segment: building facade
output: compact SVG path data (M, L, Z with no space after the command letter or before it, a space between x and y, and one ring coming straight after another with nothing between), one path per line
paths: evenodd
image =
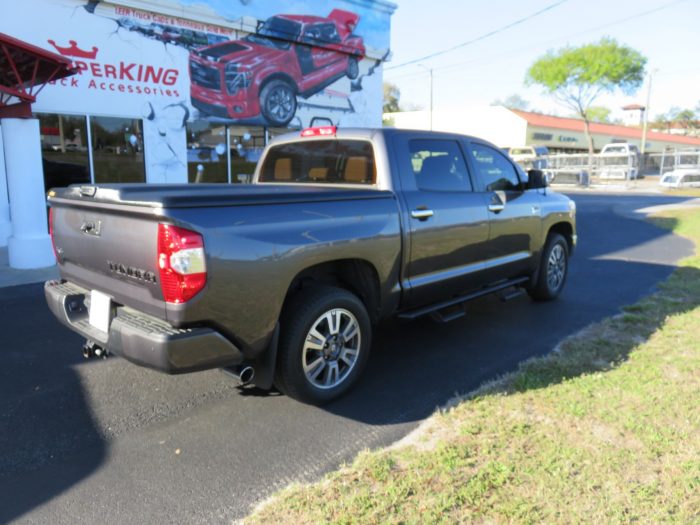
M480 106L434 111L432 117L433 129L477 136L492 142L500 147L517 147L529 145L538 145L545 146L552 152L579 153L588 151L588 145L584 130L584 123L581 119L550 116L537 113L514 110L499 106ZM604 145L615 142L628 142L641 147L643 131L641 126L627 126L611 124L591 123L590 128L595 150L600 151ZM653 153L688 148L700 148L700 138L648 130L646 138L646 152ZM430 113L425 111L384 114L384 119L401 128L428 129L431 121Z
M13 3L0 19L0 32L71 59L78 72L74 76L46 84L32 108L40 130L35 144L27 144L28 151L40 147L43 172L42 192L51 187L77 183L144 182L153 183L214 182L248 182L264 145L275 134L312 125L381 126L382 103L382 64L389 56L390 18L396 6L383 0L298 0L292 2L257 0L33 0ZM7 244L12 204L0 191L0 246ZM5 162L0 157L0 183L5 186Z

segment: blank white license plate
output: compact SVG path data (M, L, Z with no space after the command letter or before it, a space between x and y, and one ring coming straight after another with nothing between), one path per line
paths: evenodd
M108 332L111 319L111 298L107 295L95 290L91 291L91 298L89 316L89 323L96 328L106 333Z

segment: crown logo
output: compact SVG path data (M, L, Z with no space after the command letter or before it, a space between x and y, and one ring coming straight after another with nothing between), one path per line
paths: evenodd
M95 59L98 51L97 47L93 46L91 51L87 51L79 48L75 40L69 40L69 47L62 47L56 44L54 40L50 39L48 41L61 55L66 56L86 59L91 60Z

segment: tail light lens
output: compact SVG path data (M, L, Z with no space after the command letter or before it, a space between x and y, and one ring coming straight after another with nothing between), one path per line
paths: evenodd
M54 215L53 208L49 208L49 233L53 250L54 255L57 262L59 262L59 258L55 242L53 233L54 229L53 223Z
M337 126L322 126L320 127L313 127L304 129L301 133L301 137L306 137L329 136L335 136L337 131Z
M163 295L166 302L178 304L188 301L204 288L207 279L203 239L201 235L186 229L166 224L158 224L158 265Z

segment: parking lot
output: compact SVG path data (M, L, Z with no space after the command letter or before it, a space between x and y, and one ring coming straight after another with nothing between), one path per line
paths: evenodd
M45 307L40 283L0 289L0 522L28 523L227 523L246 515L250 507L290 481L314 479L365 449L386 445L405 435L456 393L463 393L517 366L524 359L551 351L561 339L647 294L673 270L675 262L692 253L691 243L634 218L637 209L683 201L678 197L606 194L587 191L572 194L578 205L579 246L572 262L570 279L561 299L553 303L534 304L525 296L504 304L492 296L469 304L467 317L443 326L427 319L411 323L392 322L379 328L367 372L353 393L323 409L304 405L277 394L238 388L232 379L218 371L181 376L167 376L131 365L123 360L83 361L79 337L59 325Z

